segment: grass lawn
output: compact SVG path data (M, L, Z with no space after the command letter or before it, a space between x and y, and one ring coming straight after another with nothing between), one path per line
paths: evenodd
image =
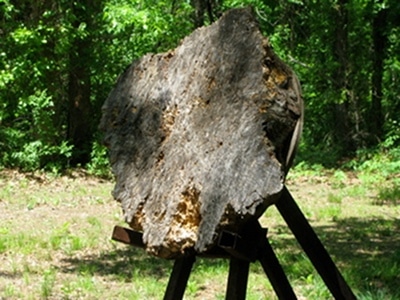
M173 262L151 257L143 251L109 240L114 225L124 225L119 205L111 198L112 182L86 176L83 172L75 171L67 176L52 176L39 173L25 174L9 170L0 171L0 299L162 299ZM313 172L295 171L289 175L287 186L320 238L350 286L359 299L400 299L400 190L397 185L399 178L375 177L371 174L324 171ZM261 219L261 223L269 229L269 239L279 258L299 299L332 299L331 295L288 229L275 207L270 207ZM185 299L224 299L229 262L221 259L216 260L197 258L185 295ZM260 265L255 263L251 265L247 299L276 299L274 292Z

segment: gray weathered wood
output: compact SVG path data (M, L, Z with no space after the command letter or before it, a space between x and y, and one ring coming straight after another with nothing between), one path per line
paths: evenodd
M136 61L123 73L103 106L103 115L100 127L105 133L104 143L109 147L111 165L117 181L112 195L121 203L127 221L133 229L143 232L143 239L148 251L162 257L175 257L193 249L201 253L214 245L218 232L223 229L236 230L247 220L258 217L277 199L283 188L287 162L291 162L297 139L292 137L294 129L302 118L302 104L298 81L295 75L273 52L267 38L262 36L251 9L236 9L228 12L214 24L197 30L183 40L180 46L166 53L158 54L149 54Z

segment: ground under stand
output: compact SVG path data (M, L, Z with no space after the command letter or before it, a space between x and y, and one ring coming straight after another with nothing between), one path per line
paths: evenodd
M213 258L225 258L230 259L228 281L225 299L230 300L238 300L245 299L250 263L259 260L279 299L297 299L295 294L267 238L267 230L262 228L257 220L246 225L240 234L225 231L220 234L218 244L207 252L199 254L195 253L175 260L173 268L163 300L182 300L193 265L197 256ZM289 192L285 186L280 198L275 205L303 249L322 278L325 284L335 299L351 300L356 298L337 268L326 250ZM115 226L112 237L116 241L143 248L142 234L120 226Z

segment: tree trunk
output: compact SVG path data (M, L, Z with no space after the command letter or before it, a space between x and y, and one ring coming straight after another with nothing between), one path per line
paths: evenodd
M191 5L193 6L194 10L194 21L195 29L204 25L204 16L206 8L206 4L204 0L191 0Z
M336 9L336 36L334 54L338 63L335 76L335 86L336 92L339 98L337 102L334 105L334 121L335 119L334 127L337 144L341 146L343 153L348 153L356 150L356 143L353 138L354 130L352 124L350 109L350 88L348 75L349 71L348 50L348 32L347 28L348 24L347 0L340 0Z
M204 26L205 22L205 14L207 14L209 21L212 22L214 21L214 15L217 10L219 5L217 0L191 0L191 5L193 6L194 10L194 22L195 28L199 27Z
M205 251L215 244L219 232L224 229L236 231L247 221L257 218L276 200L283 188L285 174L297 144L302 122L302 101L297 77L274 53L267 39L262 36L250 9L229 10L219 21L208 27L200 28L184 40L178 48L167 53L145 56L131 65L120 77L116 86L104 104L100 128L105 132L104 142L109 147L111 164L116 178L116 184L113 195L122 205L126 220L134 230L143 231L144 242L149 252L162 257L176 257L194 249L199 252Z
M387 38L385 33L387 20L388 10L386 9L381 9L375 16L372 23L373 41L373 62L372 85L372 95L370 113L370 132L376 140L374 141L381 141L383 137L383 117L382 106L383 90L382 85L383 79L384 65L385 51L387 43Z
M73 24L76 31L74 39L72 43L69 59L69 76L68 97L69 101L68 118L68 127L67 136L70 143L74 146L73 153L71 160L71 165L84 164L88 162L90 158L91 141L92 131L92 110L90 98L91 94L90 53L92 43L91 38L91 20L92 16L90 14L92 1L84 1L82 2L73 4L73 14L77 20ZM78 34L80 25L84 24L88 27L84 33Z

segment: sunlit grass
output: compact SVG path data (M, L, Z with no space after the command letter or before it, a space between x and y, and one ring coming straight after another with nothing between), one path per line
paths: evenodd
M110 241L110 235L114 225L123 223L119 205L111 197L112 183L88 177L59 177L35 179L13 172L12 177L0 176L0 207L2 214L0 221L0 298L13 299L162 299L174 262L149 256L145 251ZM395 180L388 182L386 177L354 172L333 171L316 168L310 171L293 171L287 183L289 189L345 278L359 299L399 299L400 265L400 228L398 198L399 193ZM269 229L269 239L298 297L304 299L332 299L329 291L275 208L271 206L260 219L262 224ZM197 258L192 271L185 294L185 299L224 299L229 268L227 259ZM269 280L258 262L251 263L247 299L277 299Z

